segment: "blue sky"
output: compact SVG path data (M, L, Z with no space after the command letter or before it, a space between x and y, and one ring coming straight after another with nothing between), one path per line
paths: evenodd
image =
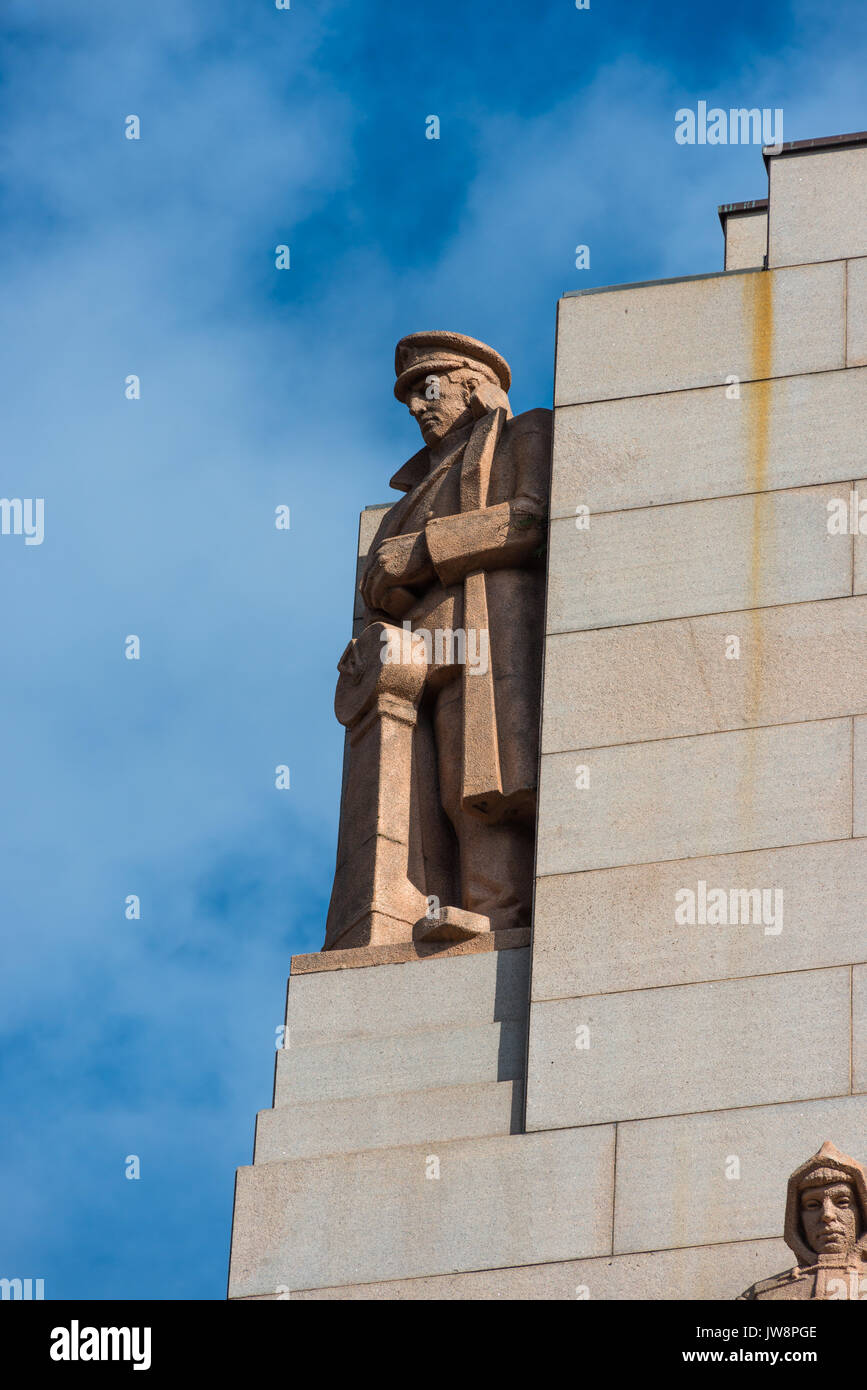
M291 954L320 947L336 847L342 733L331 712L336 662L348 638L358 510L389 497L388 477L421 442L391 393L394 341L409 330L450 327L492 342L513 364L515 410L550 404L556 300L566 290L721 269L718 203L762 196L767 187L759 148L678 146L673 113L694 104L783 108L786 140L863 129L867 15L862 4L643 5L623 0L481 3L293 3L279 12L270 0L6 1L0 38L0 239L4 276L2 496L46 499L44 544L0 535L4 646L0 886L3 943L0 985L0 1276L44 1278L47 1298L223 1298L235 1167L250 1161L254 1112L270 1104L274 1045ZM274 790L276 764L291 766L291 791ZM141 661L124 660L124 637L141 636ZM142 920L125 920L124 898L141 895ZM291 531L274 529L274 507L291 506ZM140 1155L141 1180L124 1178L125 1155ZM141 140L124 139L126 115L141 117ZM274 268L277 244L291 246L291 270ZM575 270L576 244L590 245L591 269ZM427 115L440 116L440 141L424 139ZM124 397L128 374L141 377L141 400Z

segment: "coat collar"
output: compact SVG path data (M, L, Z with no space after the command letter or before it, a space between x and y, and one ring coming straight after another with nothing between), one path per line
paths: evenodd
M411 491L426 475L430 467L430 455L428 447L424 446L400 467L390 480L390 487L405 493Z
M431 470L431 455L429 447L425 445L399 468L390 481L390 487L405 493L410 492L426 478ZM452 463L466 445L476 422L472 421L453 432L449 442L449 449L442 457L437 466L437 473L443 465Z

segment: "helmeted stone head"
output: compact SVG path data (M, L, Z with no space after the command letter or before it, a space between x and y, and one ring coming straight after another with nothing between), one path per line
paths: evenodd
M817 1153L791 1175L788 1185L784 1237L800 1265L805 1267L815 1264L819 1256L838 1256L842 1259L867 1259L867 1174L861 1164L837 1150L833 1144L826 1142Z

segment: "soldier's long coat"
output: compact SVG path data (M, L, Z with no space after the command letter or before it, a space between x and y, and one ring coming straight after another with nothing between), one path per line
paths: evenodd
M424 531L436 574L434 581L413 589L416 601L408 612L366 611L366 620L410 621L413 628L453 630L464 627L463 578L478 569L486 573L490 663L494 679L496 735L501 790L505 802L517 810L532 808L537 775L540 678L544 614L544 554L550 478L551 411L538 408L506 420L493 457L485 507L461 512L461 466L474 424L455 430L449 451L432 471L430 452L425 446L390 481L407 494L384 517L370 549L371 558L385 538Z

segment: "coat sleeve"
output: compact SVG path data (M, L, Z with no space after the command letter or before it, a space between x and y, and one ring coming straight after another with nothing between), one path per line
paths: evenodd
M434 568L442 584L449 586L459 582L474 571L518 567L526 563L544 541L548 502L548 484L550 468L550 411L538 410L517 418L510 431L509 447L513 455L515 484L513 498L484 508L429 520L425 528L426 541Z

